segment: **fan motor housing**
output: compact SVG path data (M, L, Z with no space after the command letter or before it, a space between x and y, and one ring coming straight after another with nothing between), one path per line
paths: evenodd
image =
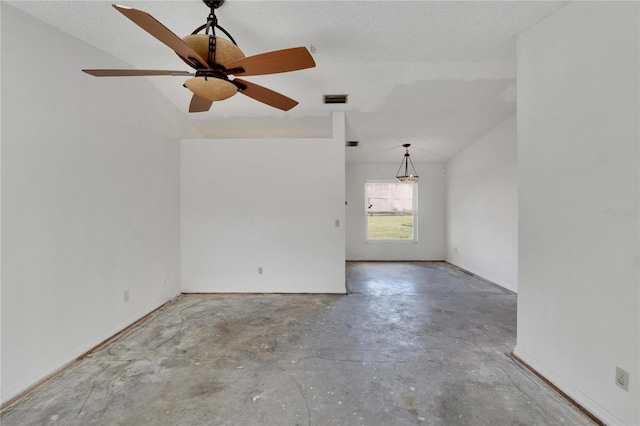
M210 8L214 9L219 8L223 4L225 0L203 0L204 3Z
M225 64L245 57L245 55L240 48L228 40L216 36L215 60L216 64L224 66ZM208 58L209 46L209 35L205 34L193 34L182 38L182 40L204 59Z

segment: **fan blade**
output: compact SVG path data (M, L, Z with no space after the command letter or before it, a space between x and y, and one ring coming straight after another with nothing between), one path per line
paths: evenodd
M225 68L232 74L244 76L273 74L293 71L315 67L315 62L311 55L305 47L293 48L269 52L247 57L225 64Z
M189 112L193 113L196 112L204 112L208 111L211 107L213 101L208 100L200 97L194 94L191 100L189 108Z
M179 37L149 14L143 11L114 4L113 7L161 42L173 50L195 68L210 68L205 60Z
M252 83L236 78L232 83L245 87L240 89L240 93L241 93L258 101L279 109L286 111L290 110L298 104L298 102L279 93L256 84Z
M84 69L81 71L96 77L110 77L133 76L156 76L160 75L179 76L185 76L194 75L193 73L186 71L141 70L135 69Z

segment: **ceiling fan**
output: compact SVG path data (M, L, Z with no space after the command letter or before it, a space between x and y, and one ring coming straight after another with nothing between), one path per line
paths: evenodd
M189 112L203 112L209 110L213 102L226 99L239 92L258 101L279 109L287 111L296 106L298 102L279 93L239 78L229 79L229 75L238 76L248 76L281 73L315 67L315 62L306 47L298 47L274 51L246 57L233 38L225 29L218 25L215 10L223 4L225 0L202 0L210 9L210 13L205 24L199 27L190 35L183 38L179 37L149 14L143 11L114 4L112 6L147 32L174 51L186 64L193 68L196 72L165 70L120 69L82 69L85 73L98 77L145 76L167 75L178 76L192 76L183 85L194 93L189 108ZM222 31L231 41L215 36L216 28ZM197 34L204 29L204 34Z

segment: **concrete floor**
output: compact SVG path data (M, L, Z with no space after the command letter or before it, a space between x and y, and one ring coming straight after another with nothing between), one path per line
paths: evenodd
M348 295L183 295L142 323L66 370L2 412L1 425L322 425L587 425L593 422L504 354L513 350L516 340L516 295L443 263L414 263L347 263Z

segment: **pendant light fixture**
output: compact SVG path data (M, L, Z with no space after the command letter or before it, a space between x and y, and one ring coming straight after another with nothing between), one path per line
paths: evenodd
M418 176L412 163L408 149L410 146L410 144L403 144L406 150L404 157L397 172L396 179L401 182L408 183L416 182L419 176ZM400 173L403 167L404 165L404 173L402 176ZM409 166L410 164L413 174L410 174Z

